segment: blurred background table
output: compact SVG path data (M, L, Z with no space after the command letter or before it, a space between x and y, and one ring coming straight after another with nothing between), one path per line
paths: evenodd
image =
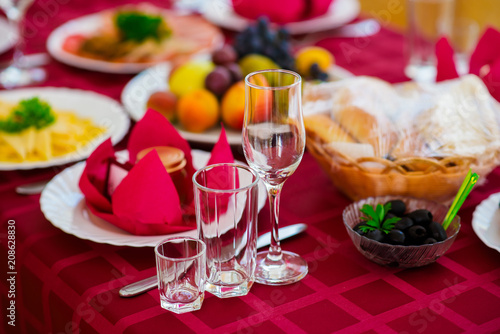
M408 270L381 267L365 259L353 246L342 224L342 210L351 202L337 191L312 157L307 152L301 164L284 189L281 211L282 226L302 222L309 225L307 232L283 243L284 249L299 253L309 261L309 275L299 283L282 287L254 285L250 294L242 298L220 299L208 294L201 311L178 315L163 310L159 304L158 290L130 299L121 299L117 291L123 285L155 274L153 248L118 247L81 240L54 227L44 217L39 208L39 196L19 196L14 190L17 185L47 178L63 169L58 167L43 170L0 172L0 216L2 239L1 253L2 263L6 263L6 228L8 220L16 220L16 327L7 325L8 289L6 264L1 271L2 329L7 333L147 333L163 331L174 333L328 333L337 331L341 333L500 333L500 253L482 244L471 228L472 213L476 205L493 193L500 192L500 168L496 169L488 178L486 185L475 188L461 211L462 228L456 241L446 255L433 264L423 268ZM400 31L387 23L377 35L360 39L327 39L317 43L331 50L339 65L358 75L373 75L392 82L407 81L404 74L403 37ZM27 16L33 31L28 37L27 53L45 51L45 42L50 32L66 20L116 5L95 0L49 1L35 1ZM69 67L53 60L46 67L49 76L44 86L70 87L92 90L119 100L121 89L133 76L96 73ZM363 9L366 14L383 9L388 2L362 0ZM465 12L475 15L489 6L499 6L495 0L483 0L483 7L474 2L474 8ZM269 229L269 214L266 206L259 216L261 232ZM499 18L489 16L486 9L483 24ZM404 22L394 16L394 22Z

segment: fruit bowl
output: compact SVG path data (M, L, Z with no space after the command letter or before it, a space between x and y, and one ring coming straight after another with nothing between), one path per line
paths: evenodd
M347 231L356 248L367 258L372 261L381 265L392 267L410 268L423 266L434 262L448 250L453 243L460 229L460 217L457 215L448 227L446 231L447 236L445 240L430 244L418 245L397 245L379 242L368 238L357 233L354 229L362 220L363 213L359 210L366 204L373 205L382 204L394 200L401 200L406 204L407 212L419 209L426 209L431 212L436 222L442 222L448 210L448 206L432 201L408 197L384 196L367 198L353 203L346 207L343 213L343 220Z

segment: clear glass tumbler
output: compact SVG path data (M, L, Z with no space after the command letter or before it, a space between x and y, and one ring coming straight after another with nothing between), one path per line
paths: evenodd
M205 167L196 172L193 177L196 215L199 238L204 241L207 246L207 278L206 291L211 293L221 298L246 295L255 281L254 275L256 254L258 203L258 186L259 176L247 166L235 164L217 164Z
M453 29L453 24L455 4L455 0L406 0L407 7L408 25L407 38L408 62L405 71L406 75L416 81L423 82L431 82L435 81L436 75L436 68L435 45L439 38L445 36L450 37Z
M158 287L160 295L161 307L165 309L179 314L194 311L200 309L204 300L204 296L206 277L206 246L202 241L188 237L174 237L160 242L155 248L158 282Z

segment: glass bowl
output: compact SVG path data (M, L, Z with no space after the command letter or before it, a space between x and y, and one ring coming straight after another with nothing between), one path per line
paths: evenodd
M393 196L382 196L380 197L371 197L353 203L346 207L343 213L343 220L347 231L351 239L356 247L365 257L374 262L384 266L408 268L423 266L434 262L448 250L454 241L460 229L460 217L457 215L451 223L446 231L448 237L446 240L431 244L421 245L395 245L379 242L360 235L352 229L362 221L360 217L364 215L360 210L364 204L368 204L373 205L386 203L388 201L397 199L402 200L406 204L408 212L418 209L427 209L432 213L435 221L442 222L449 208L442 204L428 200L407 197Z

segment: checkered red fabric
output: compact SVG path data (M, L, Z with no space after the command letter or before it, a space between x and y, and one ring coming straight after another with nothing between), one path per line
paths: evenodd
M297 171L284 186L281 208L281 224L285 225L302 222L309 226L305 233L283 243L285 249L299 253L308 259L310 273L299 283L282 287L272 287L255 284L249 295L240 298L220 299L207 293L202 309L192 313L177 315L161 309L157 289L131 299L119 298L117 291L121 286L155 274L153 248L117 247L79 239L54 227L43 217L38 204L39 196L22 196L15 194L14 188L20 184L46 178L60 171L60 167L45 170L0 172L0 215L2 243L0 254L3 264L7 258L6 242L7 220L16 220L16 327L8 326L8 296L7 271L3 265L0 276L2 328L6 333L144 333L162 332L177 333L439 333L500 333L500 254L484 245L473 232L470 223L475 206L492 193L500 191L500 169L496 169L489 177L487 183L473 191L461 212L462 228L457 239L447 254L430 266L409 270L384 268L369 261L354 248L342 224L341 212L350 202L337 191L312 157L307 152ZM383 29L378 35L363 39L330 39L319 43L334 53L338 63L356 74L376 75L393 82L403 81L403 42L400 34ZM43 43L51 30L67 20L113 4L94 0L48 1L36 1L27 18L37 30L29 37L28 50L34 52L43 50ZM120 91L131 76L100 74L72 68L54 61L46 67L49 74L46 86L65 86L94 90L119 100ZM261 230L269 230L269 214L266 207L259 216ZM43 8L48 3L53 3L52 13ZM41 12L51 17L43 25Z

